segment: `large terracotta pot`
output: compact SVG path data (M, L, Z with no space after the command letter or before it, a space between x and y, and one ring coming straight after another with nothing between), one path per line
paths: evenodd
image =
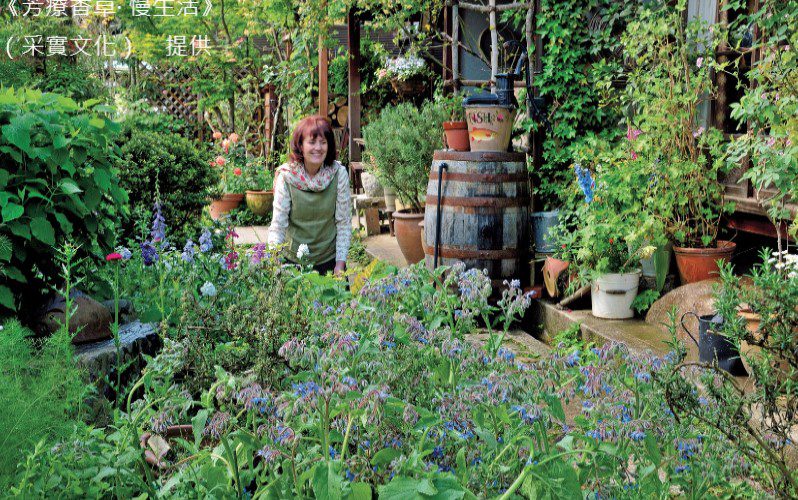
M212 200L210 206L210 215L213 220L218 220L223 215L227 214L239 206L244 199L244 194L240 193L226 193L228 194L223 194L221 198Z
M448 148L457 151L470 151L470 145L467 122L465 121L454 121L450 122L442 122Z
M249 210L254 214L258 216L265 216L271 211L274 197L274 190L258 191L246 190L246 204Z
M687 248L674 246L673 250L676 258L677 266L682 284L687 284L710 279L714 279L719 277L719 271L718 260L729 262L736 248L736 243L728 241L718 240L716 247L708 248Z
M400 249L408 264L414 264L424 259L425 254L422 244L421 228L418 223L424 220L424 213L413 213L404 210L393 213L395 234L400 247Z

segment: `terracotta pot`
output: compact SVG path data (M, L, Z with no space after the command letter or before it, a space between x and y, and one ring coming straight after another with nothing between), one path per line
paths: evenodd
M213 220L218 220L222 215L227 214L239 206L244 199L244 194L238 193L226 193L228 194L223 194L221 198L212 200L210 206L210 215Z
M542 270L545 286L547 291L552 298L556 298L560 295L561 291L558 286L558 280L560 275L568 268L570 263L553 257L547 257Z
M729 262L736 248L736 243L728 241L718 240L716 247L710 248L687 248L674 246L673 250L676 258L677 266L682 284L687 284L719 277L719 269L717 261L721 260Z
M249 210L254 214L258 216L264 216L271 212L274 196L274 190L258 191L246 190L246 204Z
M467 122L465 121L454 121L450 122L443 122L443 126L448 147L450 149L457 151L470 151L470 145Z
M408 264L414 264L424 259L424 250L422 244L421 229L418 224L424 220L424 213L413 213L402 210L393 213L395 234L400 247L400 249Z

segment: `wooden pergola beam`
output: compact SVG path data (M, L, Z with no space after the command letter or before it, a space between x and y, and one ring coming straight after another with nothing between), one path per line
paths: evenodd
M328 117L329 113L329 71L328 69L329 53L328 49L324 46L324 39L320 34L319 39L318 53L319 67L319 116Z
M348 117L349 135L348 146L350 163L361 161L361 150L355 139L361 139L361 110L360 89L361 85L360 68L361 63L360 44L360 24L354 9L351 9L347 16L347 36L349 48L348 71Z
M518 2L509 4L495 5L495 1L488 5L484 5L465 2L453 1L455 2L447 2L447 6L460 5L458 6L464 9L483 13L500 12L518 9L530 9L534 8L534 2L528 2L524 3Z

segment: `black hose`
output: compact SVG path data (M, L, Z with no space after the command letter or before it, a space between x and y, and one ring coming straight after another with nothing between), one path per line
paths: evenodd
M442 185L442 176L443 170L447 169L448 165L444 162L440 162L438 169L438 186L437 201L436 222L435 235L434 258L434 262L433 269L437 269L439 256L440 246L441 220L442 216L441 207Z

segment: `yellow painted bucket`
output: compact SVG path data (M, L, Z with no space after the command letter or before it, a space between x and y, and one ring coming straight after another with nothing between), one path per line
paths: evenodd
M468 128L471 151L485 151L502 152L508 150L514 120L516 112L515 108L495 105L472 105L464 106Z

